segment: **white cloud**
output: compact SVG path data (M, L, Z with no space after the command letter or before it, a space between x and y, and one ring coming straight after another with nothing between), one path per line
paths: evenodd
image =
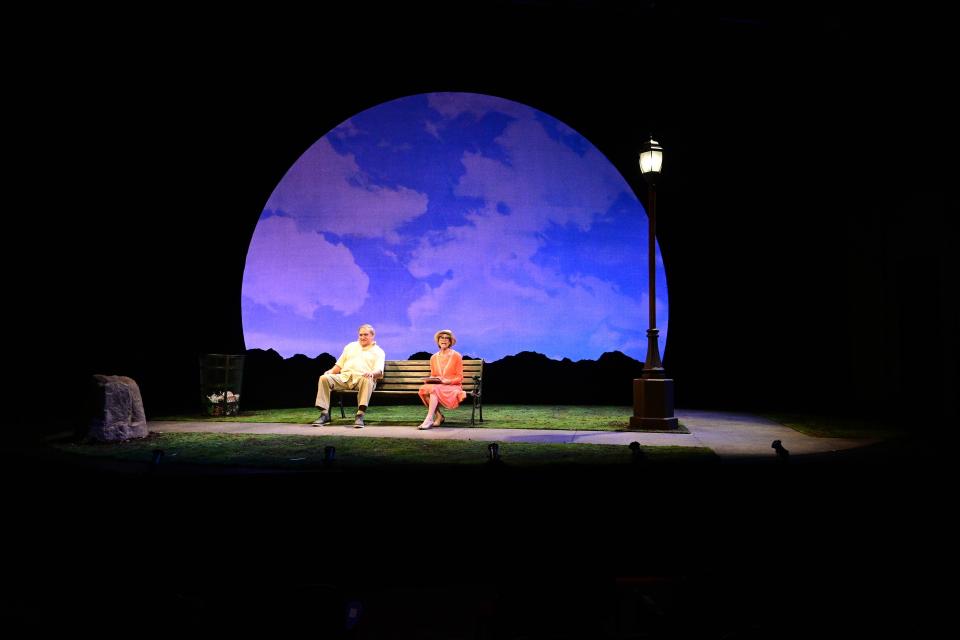
M244 335L246 349L275 349L283 358L289 358L297 354L301 354L313 358L323 353L327 353L337 358L340 354L344 346L349 340L345 339L341 342L333 340L318 338L315 331L310 335L301 335L285 333L279 334L257 331L245 331Z
M575 274L568 277L551 267L538 265L531 260L539 247L539 241L529 233L503 226L505 217L490 210L469 215L470 224L449 229L443 242L434 237L424 238L408 267L415 276L451 272L452 277L431 288L409 305L408 312L412 332L423 332L457 319L455 328L464 344L541 343L545 336L557 343L583 343L594 332L590 345L597 353L622 348L620 336L610 331L602 341L597 328L605 326L637 326L641 324L645 307L642 300L637 300L623 294L616 283L589 276ZM484 357L496 359L508 353L477 352ZM625 273L624 277L641 278L639 271Z
M426 195L405 187L392 188L371 184L370 177L359 168L353 154L339 155L324 136L308 149L293 165L272 193L265 206L266 210L279 210L297 219L302 227L342 235L365 237L383 237L391 241L397 241L396 232L398 226L423 214L427 210L428 200Z
M294 219L275 216L259 220L248 253L243 282L242 294L255 302L276 311L281 307L290 307L299 317L312 318L319 306L326 305L345 315L358 311L368 296L369 277L356 263L350 250L342 244L330 243L319 233L299 229Z
M440 128L436 123L429 121L424 121L424 128L427 132L429 134L438 140L441 140Z
M621 333L612 329L605 323L599 326L588 339L587 342L592 347L604 350L611 344L623 345L623 342Z
M634 341L635 336L624 336L611 327L641 325L646 307L639 301L623 294L617 283L590 276L562 273L556 264L537 264L533 259L545 241L542 232L552 224L571 225L587 233L595 219L604 214L628 185L604 157L591 147L582 155L548 136L529 108L518 106L516 118L497 141L508 155L508 163L470 152L462 158L466 170L456 188L457 195L483 198L486 206L467 215L467 223L425 236L408 261L408 270L417 278L449 273L453 275L409 304L408 315L413 331L424 331L456 319L463 344L538 344L546 339L559 344L587 343L599 353L623 348L624 340ZM502 111L503 102L477 99L465 105L458 99L445 105L441 96L430 104L450 117L468 110L479 114L486 107ZM619 277L642 278L642 265L635 262ZM497 205L502 202L508 207L509 215L497 213ZM499 358L508 353L481 353L485 358ZM485 299L476 299L477 290L485 292Z
M339 356L345 345L356 338L352 330L344 332L337 331L325 333L309 326L300 333L285 332L281 334L272 332L268 329L244 331L246 349L260 348L265 350L272 348L286 358L299 353L312 358L322 353L329 353L335 357ZM405 359L410 355L418 351L434 351L436 346L432 341L433 331L417 336L410 336L409 327L385 322L374 322L376 333L376 342L385 352L388 359Z
M530 117L532 110L525 105L487 95L467 93L430 93L428 97L428 103L430 107L441 114L448 120L452 120L464 113L470 113L478 120L482 118L488 113L493 111L520 118Z
M338 139L342 139L354 137L363 133L356 125L352 119L348 119L328 134Z
M457 195L482 198L491 205L503 201L510 209L511 223L518 228L530 232L542 230L551 222L560 225L574 224L582 230L588 230L596 217L604 215L619 195L629 189L622 177L596 149L590 146L582 156L548 135L529 109L526 117L511 123L497 140L508 156L510 164L474 153L465 154L463 160L466 171L456 187Z

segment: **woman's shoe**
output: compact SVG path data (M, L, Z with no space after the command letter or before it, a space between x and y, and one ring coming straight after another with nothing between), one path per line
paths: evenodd
M436 414L433 424L434 427L439 427L445 420L445 416L444 418L443 414L438 411Z
M426 430L432 428L433 425L434 424L426 420L417 427L420 430Z

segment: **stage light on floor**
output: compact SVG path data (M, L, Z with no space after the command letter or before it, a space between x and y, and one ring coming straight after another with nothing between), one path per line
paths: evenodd
M328 445L324 449L324 453L323 464L328 466L334 464L336 451L334 446Z
M777 439L772 442L771 447L775 450L778 462L785 463L789 461L789 451L783 447L781 440Z
M155 449L152 453L152 466L158 466L165 454L164 450L160 449Z
M646 462L646 456L642 449L641 445L636 441L632 441L628 446L631 451L632 455L632 462L635 464L642 464Z
M487 448L488 450L488 464L499 464L502 462L500 458L499 447L498 443L494 442L489 444Z
M347 631L352 630L357 624L360 618L362 611L362 603L357 600L352 600L347 605L346 623L345 627Z

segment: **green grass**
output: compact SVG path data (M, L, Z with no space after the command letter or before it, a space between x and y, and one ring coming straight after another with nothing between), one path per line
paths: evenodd
M322 470L325 446L336 446L335 470L410 467L436 467L483 468L486 463L488 442L404 439L394 438L196 433L152 433L148 438L107 444L55 443L54 448L67 454L142 463L148 466L156 449L164 450L163 464L177 463L233 466L293 470ZM538 467L631 465L632 452L625 446L569 444L500 443L500 455L508 467ZM713 462L717 458L710 449L691 447L642 447L650 464L669 462Z
M484 407L484 423L476 422L476 428L618 431L627 430L632 411L630 407L610 406L492 405ZM295 408L244 411L238 416L226 418L189 415L151 417L152 420L258 422L309 424L319 415L315 408ZM380 406L372 405L366 413L366 423L371 426L414 426L421 422L425 414L425 407L418 405ZM458 410L444 412L446 417L445 427L470 426L471 407L462 405ZM355 407L345 407L347 419L340 419L338 407L333 410L334 424L352 424ZM687 429L681 424L679 432L688 433Z
M903 427L878 421L858 418L800 414L776 413L763 416L806 435L818 437L886 439L903 433Z

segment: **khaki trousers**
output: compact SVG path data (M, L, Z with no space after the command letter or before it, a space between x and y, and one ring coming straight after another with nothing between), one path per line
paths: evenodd
M331 390L357 390L357 406L368 406L371 397L376 385L376 380L357 374L342 374L324 374L319 378L318 387L318 392L315 405L325 411L329 411Z

